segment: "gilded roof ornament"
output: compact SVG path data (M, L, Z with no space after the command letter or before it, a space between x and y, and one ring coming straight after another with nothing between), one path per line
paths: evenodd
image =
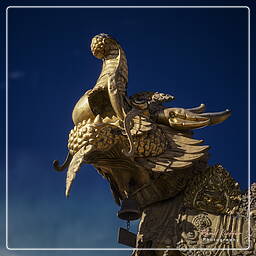
M139 210L142 214L140 227L136 240L136 247L144 247L149 244L153 247L172 246L179 248L189 248L194 245L209 246L199 239L201 230L204 224L209 228L223 220L220 214L236 214L241 211L241 203L242 194L238 185L221 165L208 167L208 152L209 146L203 144L203 140L192 138L192 130L202 128L221 123L231 115L231 110L211 113L205 112L205 105L201 104L197 107L187 109L179 107L167 107L163 104L169 101L173 102L174 96L168 94L156 92L141 92L128 96L127 88L128 82L128 68L126 56L122 47L112 36L105 34L98 34L91 41L91 51L94 56L102 61L102 69L95 85L83 95L75 105L72 115L74 127L69 133L68 146L68 155L63 165L59 165L58 161L54 162L55 170L62 171L67 169L66 188L66 196L69 196L71 187L82 164L92 164L97 170L109 183L116 203L126 202L126 205L138 205L139 209L136 209L136 217L140 217ZM186 229L194 227L197 233L192 233L197 236L191 240ZM120 216L130 216L123 203ZM231 215L224 226L235 229L231 224L233 220ZM174 233L168 233L165 225L169 223ZM240 247L246 242L240 242L235 244ZM241 220L238 226L244 230ZM217 246L227 248L226 244ZM180 255L198 255L185 253ZM136 250L134 255L141 255ZM244 239L239 235L240 241Z

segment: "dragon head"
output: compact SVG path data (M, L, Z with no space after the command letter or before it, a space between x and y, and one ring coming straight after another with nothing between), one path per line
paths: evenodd
M206 106L202 104L198 107L190 109L176 108L166 108L161 103L173 100L173 96L167 94L151 92L138 93L129 98L127 96L128 71L126 58L124 52L116 40L105 34L99 34L92 39L91 48L93 55L103 61L102 71L93 89L87 91L75 105L72 116L75 127L70 131L68 143L69 154L64 164L60 167L57 161L53 162L55 169L61 171L68 167L66 186L66 195L68 195L73 181L82 163L88 163L93 164L100 174L108 180L115 197L117 203L133 194L142 205L147 205L153 200L162 200L173 196L183 189L189 179L195 172L204 170L207 165L207 154L208 146L200 145L203 141L192 138L191 130L222 122L229 117L230 111L215 113L203 113ZM154 191L158 191L156 198L148 198L145 202L141 202L149 195L147 183L151 189L154 183ZM144 197L140 193L145 193Z

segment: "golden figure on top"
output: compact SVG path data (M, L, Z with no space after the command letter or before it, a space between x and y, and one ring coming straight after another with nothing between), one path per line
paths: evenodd
M220 222L223 214L236 214L241 210L239 206L242 200L242 195L238 185L222 166L208 167L208 145L202 145L203 140L193 139L191 130L205 127L223 122L230 116L231 112L227 110L215 113L205 113L205 104L190 109L165 107L163 103L174 100L172 95L156 92L141 92L129 97L127 93L128 73L127 61L124 50L116 40L107 34L99 34L92 39L91 46L92 54L97 58L102 60L102 70L94 87L86 92L75 105L72 116L75 127L70 131L68 145L69 154L65 162L61 167L56 160L54 166L56 170L62 171L68 167L66 183L66 197L70 192L71 186L79 169L83 163L92 164L102 176L108 180L117 204L133 202L137 209L133 211L130 205L128 211L123 204L118 217L129 220L141 218L140 228L133 246L139 248L143 247L158 248L165 247L184 248L216 248L217 241L208 244L203 243L199 233L194 239L194 243L190 244L186 222L193 223L191 216L199 216L195 221L200 224L202 212L209 212L203 220L209 219L207 226L213 228L221 228L213 214L217 214ZM246 243L242 238L238 242L226 246L218 245L221 248L243 247ZM163 255L163 251L153 253L149 251L135 251L133 255ZM198 254L189 254L185 251L168 251L166 255L200 255ZM235 229L232 222L221 227ZM245 230L244 225L239 222L240 230ZM217 179L222 182L216 184ZM159 221L152 222L152 218ZM172 223L167 225L172 219Z

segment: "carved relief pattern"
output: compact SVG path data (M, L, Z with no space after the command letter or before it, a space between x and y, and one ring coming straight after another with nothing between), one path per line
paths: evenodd
M220 250L204 251L197 252L193 251L181 251L181 255L205 255L205 253L209 253L209 255L220 256L218 255L237 256L247 255L249 256L256 255L255 244L255 224L254 215L251 213L250 224L250 233L248 233L249 228L248 218L239 214L234 215L222 214L218 214L218 215L191 209L185 208L181 213L179 221L179 227L181 235L181 240L177 242L177 246L184 249L191 248L209 248L221 249L234 248L239 249L248 248L243 250L236 250L224 251ZM254 196L251 197L254 201ZM249 245L249 239L250 241L250 248Z
M217 166L210 167L203 173L195 177L186 189L185 192L185 197L184 204L186 207L193 208L210 212L215 213L223 213L234 214L238 210L238 206L241 199L241 192L238 183L233 180L229 173L220 165L215 165Z

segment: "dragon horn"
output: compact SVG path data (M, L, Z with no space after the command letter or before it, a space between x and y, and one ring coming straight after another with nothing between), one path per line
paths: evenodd
M204 112L206 107L205 104L200 104L200 106L192 108L186 109L187 110L194 113L200 113Z
M226 110L221 112L210 113L206 113L200 114L200 116L207 117L210 119L210 124L212 125L220 123L226 120L231 114L231 110L227 110L229 109Z
M66 169L70 163L72 159L72 156L69 152L63 164L61 165L59 165L59 161L58 160L54 160L53 163L54 169L57 171L62 171Z
M109 99L113 109L115 112L117 116L120 120L124 120L124 113L123 100L122 96L118 90L116 84L115 78L116 77L112 76L108 78L108 89Z

